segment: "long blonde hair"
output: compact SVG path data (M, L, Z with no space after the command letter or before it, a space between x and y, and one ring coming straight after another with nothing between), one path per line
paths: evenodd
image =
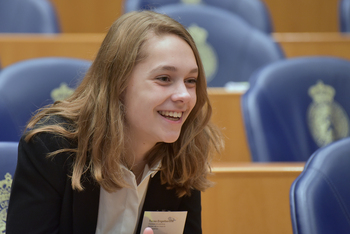
M199 72L196 90L197 96L196 104L183 126L178 140L173 143L157 143L148 153L146 157L148 163L152 166L158 161L162 160L162 166L160 170L162 183L167 183L170 188L175 188L179 196L190 195L191 189L197 189L202 191L212 185L206 178L210 170L209 164L214 153L222 148L223 141L219 130L210 123L211 107L208 96L204 72L198 51L192 38L183 26L168 16L150 11L126 13L114 22L103 41L96 57L86 75L72 96L64 101L60 101L39 111L31 120L27 126L28 131L26 137L27 142L39 132L52 132L78 144L75 149L61 149L50 154L52 156L62 152L70 152L75 154L72 176L72 185L73 189L83 190L80 177L89 170L93 178L107 191L114 191L119 188L126 186L123 176L121 165L125 163L125 138L124 133L125 113L123 101L123 95L126 89L130 75L136 64L144 59L147 55L143 54L141 49L151 33L158 35L169 34L175 34L188 43L192 49L196 58ZM58 115L68 120L68 126L46 124L43 120L52 115Z

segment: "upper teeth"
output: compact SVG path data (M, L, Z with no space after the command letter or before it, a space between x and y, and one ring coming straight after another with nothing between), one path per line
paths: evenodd
M178 112L166 111L159 111L160 114L164 116L168 116L178 118L182 116L182 112Z

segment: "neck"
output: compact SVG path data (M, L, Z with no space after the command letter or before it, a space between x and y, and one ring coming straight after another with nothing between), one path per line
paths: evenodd
M126 161L129 168L135 167L141 165L145 165L146 163L145 156L149 149L148 148L142 149L140 147L130 146L129 146L127 147L126 158L127 156Z
M149 141L144 141L147 140L147 137L141 137L137 134L133 134L132 132L128 131L126 135L127 135L126 150L126 162L128 167L134 174L136 178L137 183L138 185L141 181L145 166L148 163L145 159L147 152L156 144Z
M137 143L137 142L133 140L128 142L127 147L126 158L126 162L129 169L134 173L137 183L138 185L141 181L143 172L144 172L145 165L147 164L147 160L145 158L147 153L151 148L151 146L147 146L146 144L141 143Z
M128 141L126 143L126 160L129 168L130 168L134 165L144 165L146 164L145 159L145 157L147 153L155 144L156 143L151 143L138 138L129 133Z
M133 173L135 176L137 184L139 184L140 183L142 178L142 174L143 174L146 163L146 161L141 161L136 164L132 165L132 167L130 169Z

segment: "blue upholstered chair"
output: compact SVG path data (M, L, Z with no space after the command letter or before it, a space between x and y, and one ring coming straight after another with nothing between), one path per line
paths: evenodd
M249 90L242 96L241 105L248 143L253 161L260 162L283 161L306 161L314 151L332 142L349 136L350 92L350 61L338 58L328 57L303 57L301 58L288 59L268 65L251 76Z
M339 28L340 32L347 33L349 33L350 31L350 0L338 0L338 10Z
M54 7L50 0L0 0L0 33L59 33L60 29L58 16Z
M292 225L294 234L339 234L350 233L350 188L349 184L350 178L350 138L345 138L320 149L313 154L308 161L302 173L296 179L293 183L290 190L290 201Z
M200 4L212 6L227 10L241 17L252 26L266 33L271 33L273 30L273 26L269 10L264 1L260 0L124 0L124 12L135 11L142 9L155 9L155 8L171 4L192 4L190 5Z
M0 233L6 233L6 220L7 212L9 201L11 189L13 176L16 168L17 160L17 154L18 142L0 142Z
M240 82L247 82L251 74L257 69L270 63L283 59L284 55L279 45L273 40L271 36L253 28L239 17L219 8L203 5L196 5L174 4L157 8L158 12L166 14L183 24L189 30L195 41L202 59L208 82L208 86L215 87L223 87L227 83L231 81Z
M21 135L24 129L26 124L37 109L45 105L53 103L54 101L63 99L72 93L82 77L83 77L92 62L84 60L69 58L49 57L51 58L42 58L27 60L5 67L0 73L0 141L19 141Z

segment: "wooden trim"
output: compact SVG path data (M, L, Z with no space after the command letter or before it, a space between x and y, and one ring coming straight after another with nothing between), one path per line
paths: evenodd
M303 169L305 163L214 163L213 168L214 174L208 178L216 184L211 188L202 193L202 208L203 234L218 233L232 233L249 234L253 233L266 234L293 234L292 229L289 204L289 193L290 187L294 180L299 176Z

